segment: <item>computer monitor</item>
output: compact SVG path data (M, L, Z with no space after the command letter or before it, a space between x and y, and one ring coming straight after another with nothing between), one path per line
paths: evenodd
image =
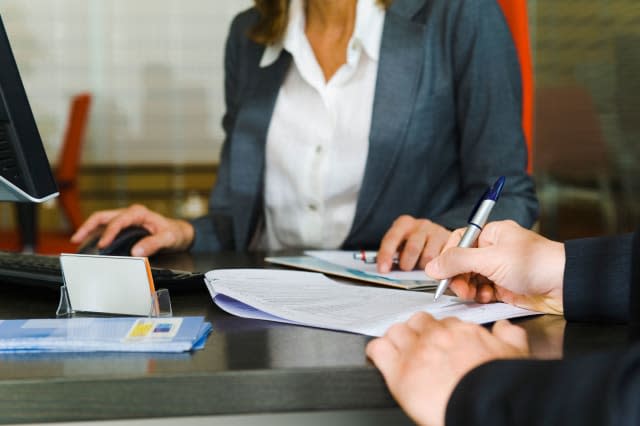
M57 186L50 167L34 117L27 98L26 94L1 16L0 17L0 201L35 202L44 202L58 195Z

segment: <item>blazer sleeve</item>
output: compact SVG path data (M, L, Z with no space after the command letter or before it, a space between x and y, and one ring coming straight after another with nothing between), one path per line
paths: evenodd
M565 425L640 425L640 343L625 350L608 353L599 353L564 361L516 360L490 362L475 369L464 377L454 391L448 405L445 418L447 425Z
M251 12L245 12L235 17L232 23L225 47L225 62L224 75L225 105L226 109L222 122L225 138L222 147L218 170L215 184L209 198L208 213L204 216L191 221L195 231L195 238L191 248L192 251L214 251L235 248L233 235L232 206L230 187L230 136L235 125L241 88L241 44L248 40L245 34L252 16Z
M455 228L466 222L470 213L470 206L474 206L480 195L502 175L506 176L506 184L500 200L492 211L491 220L511 219L526 227L531 227L537 218L538 206L532 179L526 172L527 160L527 150L521 123L522 99L520 70L514 43L503 15L495 0L455 1L457 9L451 24L456 27L451 33L453 79L455 86L455 100L460 144L459 149L462 194L449 209L431 220L450 228Z
M640 425L640 341L635 343L623 350L598 353L559 361L521 360L503 360L490 362L474 369L463 378L454 390L447 407L446 424L483 425L487 424L498 425L516 424L521 425L554 424L571 425L597 424L602 425ZM640 274L640 231L633 236L580 240L567 243L567 263L565 269L565 310L569 309L568 314L580 319L624 320L638 318ZM585 295L593 292L593 298Z
M622 236L581 239L565 242L566 261L563 282L563 301L565 318L570 321L629 322L632 276L632 242L635 237L631 234ZM637 250L634 255L637 262ZM638 239L637 233L634 240Z

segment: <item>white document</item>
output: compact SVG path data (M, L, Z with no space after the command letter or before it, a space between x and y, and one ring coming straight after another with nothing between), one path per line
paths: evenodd
M295 271L263 269L223 269L208 272L205 276L206 285L216 304L228 312L237 316L290 323L350 332L373 336L382 336L393 323L405 321L418 311L427 312L437 318L454 316L466 321L478 323L486 323L504 319L537 314L531 311L500 303L490 304L479 304L463 301L457 297L442 296L437 302L433 302L433 292L417 292L339 282L318 273Z

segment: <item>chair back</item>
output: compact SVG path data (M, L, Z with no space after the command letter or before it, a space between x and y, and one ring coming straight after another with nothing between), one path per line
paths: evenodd
M608 148L604 139L599 117L589 92L582 86L540 87L536 93L536 115L538 123L536 129L536 170L554 177L571 181L583 181L592 179L599 174L610 170L610 157Z
M83 144L87 127L92 96L88 93L82 93L73 97L69 113L68 123L62 147L59 156L55 175L60 193L59 201L62 208L74 230L78 228L83 222L83 218L79 206L77 180Z
M73 97L69 112L69 117L63 143L58 159L56 174L57 183L61 188L70 183L75 182L77 178L83 142L87 126L91 101L91 94L87 93L82 93Z
M532 174L533 168L533 134L534 112L534 80L530 39L527 8L527 0L497 0L502 9L513 37L520 64L522 84L522 125L527 145L528 153L528 162L527 171Z

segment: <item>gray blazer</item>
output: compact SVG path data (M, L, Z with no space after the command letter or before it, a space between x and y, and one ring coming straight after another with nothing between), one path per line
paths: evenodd
M479 196L501 175L506 176L505 189L490 219L512 219L529 228L536 220L538 207L531 178L526 174L527 154L521 126L521 91L519 66L510 33L495 0L396 0L387 12L382 37L367 162L353 224L342 248L377 248L381 238L398 216L405 214L428 219L452 229L464 226ZM254 8L237 15L232 24L226 47L225 69L226 112L223 121L226 138L223 146L217 180L211 195L208 214L192 222L197 232L192 250L246 250L262 221L266 137L278 92L291 62L291 56L284 50L275 63L265 68L258 67L265 47L250 41L246 34L258 16Z

